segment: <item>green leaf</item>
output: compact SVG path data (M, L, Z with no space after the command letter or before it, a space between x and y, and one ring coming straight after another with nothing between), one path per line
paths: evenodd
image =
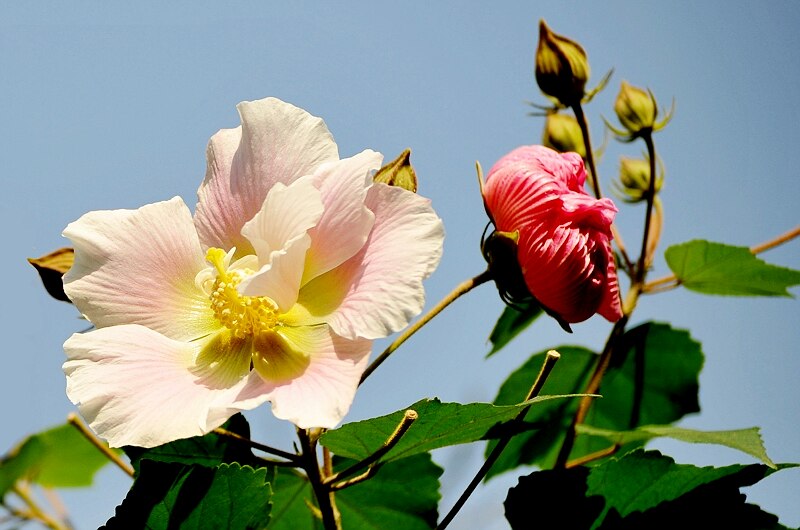
M522 308L522 311L510 306L506 306L494 327L489 337L492 347L487 357L491 356L507 345L512 340L523 331L535 320L540 316L543 312L539 304L534 303Z
M336 497L338 506L342 515L343 527L349 530L364 530L387 529L422 530L435 528L438 517L437 507L440 499L439 486L439 478L443 470L433 462L429 454L418 454L413 456L385 464L373 478L339 492ZM349 467L354 461L350 460L341 462L341 468Z
M669 247L664 254L667 263L682 285L691 290L706 294L746 296L793 296L787 291L788 287L800 284L800 271L769 264L753 255L748 248L727 245L701 240L694 240L689 242Z
M95 473L110 461L75 428L68 423L31 436L25 439L0 460L0 500L19 479L34 482L46 487L82 487L91 485Z
M116 514L105 525L106 530L120 530L132 528L145 528L156 530L171 528L179 528L183 530L213 528L238 529L245 530L266 528L271 508L271 488L267 480L267 468L255 469L237 464L222 464L215 468L177 463L142 460L140 464L140 472L126 498L116 510Z
M311 485L305 476L291 468L275 468L275 475L272 485L273 490L271 520L269 526L269 530L323 530L322 521L314 516L309 506L316 507L316 503Z
M149 449L129 446L123 448L126 454L130 457L134 470L138 472L139 462L143 459L166 462L176 462L186 464L199 464L211 467L224 463L230 463L237 462L242 465L250 465L257 468L261 465L247 445L228 437L211 432L204 436L200 436L179 440ZM234 433L246 438L250 437L249 425L242 414L235 414L222 427Z
M506 516L513 528L529 528L533 519L541 528L598 529L670 529L682 526L692 528L735 528L743 530L782 529L776 517L746 503L738 488L752 485L776 470L760 464L730 466L718 468L679 464L655 451L647 452L637 450L619 458L611 459L593 468L579 467L573 469L540 471L521 478L517 486L511 489L505 502ZM796 465L778 465L778 470Z
M700 345L689 336L688 332L657 323L645 323L625 333L605 375L599 392L603 397L593 404L584 423L602 429L625 431L644 424L669 424L690 413L699 411L698 392L698 377L703 361ZM487 479L520 465L534 464L544 468L552 467L565 437L565 433L577 409L577 400L550 402L533 409L526 416L526 422L540 428L516 435L487 475ZM542 389L544 394L569 394L584 390L597 360L597 355L583 348L563 346L555 349L561 353L561 358ZM512 374L501 387L494 404L503 405L526 393L531 381L535 378L546 352L541 352ZM588 436L578 436L570 458L575 458L609 447L605 439ZM487 454L493 449L494 442L487 446Z
M707 518L713 511L717 517L729 517L737 511L735 505L739 496L739 488L752 485L777 470L761 464L743 465L733 465L719 468L711 467L698 467L687 464L676 464L673 459L655 451L637 450L618 459L611 459L603 465L593 468L587 480L588 495L598 495L605 498L607 512L612 510L622 517L638 512L643 512L660 506L659 517L670 512L662 503L674 501L697 490L697 497L706 501ZM729 524L716 523L713 527L726 528L746 528L744 521L734 517ZM781 465L780 469L796 465ZM684 501L695 501L698 499L684 499ZM743 497L739 502L744 507ZM722 501L715 505L713 501Z
M535 408L543 406L546 402L572 396L541 396L525 403L501 406L483 403L462 404L441 402L437 399L420 401L404 409L385 416L347 424L326 433L320 438L320 443L340 456L360 460L372 454L388 439L400 422L406 410L411 409L418 413L418 418L401 439L381 461L392 461L446 446L473 442L478 440L501 437L508 431L503 428L504 424L515 418L521 409L529 403Z
M771 468L776 469L774 462L769 458L757 427L737 430L717 431L701 431L665 425L653 425L643 426L631 431L613 431L580 424L577 429L579 433L603 437L614 443L623 445L639 441L646 441L658 437L667 437L689 443L716 444L739 450L756 458Z
M537 429L515 435L487 474L487 479L523 464L537 464L546 468L554 462L566 429L578 406L578 400L560 400L547 402L529 411L525 418L526 423ZM584 389L592 371L597 355L587 349L571 346L562 346L555 349L560 353L561 357L542 388L542 394L563 394L574 393L578 389ZM532 383L538 375L547 352L544 351L533 356L510 376L502 385L494 402L497 405L506 405L517 401L526 395ZM490 442L485 450L488 456L496 443Z
M335 501L341 514L343 527L348 530L372 530L390 528L421 530L436 527L439 481L442 469L433 462L429 454L419 454L382 465L376 475L361 483L336 492ZM305 477L292 470L281 468L277 470L274 487L272 519L269 530L322 530L321 521L315 517L309 506L317 506L311 486ZM345 469L356 461L336 457L335 470Z

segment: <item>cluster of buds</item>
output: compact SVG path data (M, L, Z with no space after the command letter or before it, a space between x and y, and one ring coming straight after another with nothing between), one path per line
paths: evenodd
M629 142L641 137L647 136L664 128L672 118L673 108L667 113L663 120L657 121L659 112L657 102L652 91L635 87L623 80L613 108L623 129L619 129L606 122L606 124L621 140Z

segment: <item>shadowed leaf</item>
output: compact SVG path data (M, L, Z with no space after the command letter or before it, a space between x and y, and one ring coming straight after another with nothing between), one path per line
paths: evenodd
M263 529L267 527L271 506L271 488L267 480L267 468L255 469L237 464L222 464L216 467L144 460L140 464L140 472L122 504L117 507L115 516L110 519L103 528L107 530L126 530L132 528L146 528L154 530L177 528L186 530L212 528L222 528L232 530L248 530Z
M535 320L543 313L541 306L535 303L525 306L521 311L510 306L506 306L494 327L489 337L492 347L486 357L490 357L508 344L512 340L523 331Z
M646 323L628 331L623 337L607 371L599 391L602 398L594 402L585 421L587 425L605 429L623 431L647 424L669 424L690 413L699 411L698 392L698 375L704 361L700 345L689 336L688 332L657 323ZM552 468L578 404L576 399L547 403L532 409L524 420L533 427L540 427L515 436L487 475L487 479L520 465L534 464L544 468ZM583 391L599 357L594 353L580 347L560 346L561 359L541 390L545 394L568 394ZM537 354L511 375L502 386L495 401L496 405L505 405L525 395L547 352ZM585 435L578 437L571 454L573 459L611 446L606 439ZM489 443L487 453L494 447L494 442ZM641 445L641 439L632 442Z
M753 485L776 470L763 465L736 465L718 468L679 464L655 451L636 450L622 457L611 459L593 468L579 467L570 469L540 471L519 479L518 485L511 489L505 502L506 516L513 529L528 529L531 521L536 521L537 527L576 530L707 528L735 528L739 530L783 529L777 518L754 505L747 504L739 488ZM795 464L777 466L782 470Z

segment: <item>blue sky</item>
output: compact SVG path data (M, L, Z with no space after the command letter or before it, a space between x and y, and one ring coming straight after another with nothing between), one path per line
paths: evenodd
M797 89L800 72L800 4L793 2L569 2L517 2L501 3L355 2L336 7L331 3L235 3L232 8L218 5L6 4L0 7L0 156L4 200L0 220L8 238L0 268L6 283L2 313L5 335L0 374L0 453L26 434L63 421L72 408L64 394L62 341L85 326L72 307L48 299L25 260L67 244L60 234L65 225L91 209L130 208L180 195L191 205L205 170L205 144L216 129L238 125L235 103L275 95L326 119L344 157L372 147L391 158L411 146L422 194L430 198L446 226L445 254L439 269L427 283L429 305L462 280L484 270L477 243L486 222L473 173L476 159L486 167L517 145L539 143L543 120L527 116L527 101L544 102L535 85L532 64L540 17L556 31L579 40L588 51L594 84L610 68L616 69L610 85L587 109L596 142L603 136L601 115L609 118L620 81L650 87L663 105L676 101L675 119L655 140L666 167L664 246L699 237L743 246L761 242L798 224L800 111ZM769 454L779 462L800 461L799 402L798 300L703 297L682 290L642 299L633 322L656 319L690 330L707 355L701 378L701 413L681 423L693 428L724 429L761 425ZM459 301L394 355L360 390L348 421L383 414L433 395L447 401L491 401L504 377L534 352L564 343L600 347L610 326L599 317L580 325L567 337L553 321L540 321L499 355L485 361L486 339L502 306L492 286L484 286ZM78 528L93 528L105 521L128 489L128 479L109 466L92 490L64 492ZM750 490L747 497L782 517L783 524L800 526L800 469L776 474ZM505 528L500 501L515 478L509 473L477 493L451 528ZM446 510L480 464L480 444L435 454L446 469L443 490ZM721 449L660 442L677 460L702 465L748 462L747 457ZM262 408L249 415L257 439L288 447L291 430ZM638 156L642 147L610 141L598 169L606 190L616 173L620 154ZM617 220L626 241L639 239L642 208L621 205ZM772 262L800 269L798 242L763 255ZM659 258L653 278L667 272Z

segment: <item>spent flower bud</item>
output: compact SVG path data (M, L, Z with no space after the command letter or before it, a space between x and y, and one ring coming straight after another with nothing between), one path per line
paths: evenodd
M556 113L547 114L543 135L543 145L560 152L577 152L582 158L586 159L586 150L581 129L576 119L571 115Z
M539 30L539 39L535 59L535 74L538 85L545 94L554 98L567 107L580 103L584 96L586 83L589 77L590 70L585 51L577 42L552 32L543 20L540 20Z

